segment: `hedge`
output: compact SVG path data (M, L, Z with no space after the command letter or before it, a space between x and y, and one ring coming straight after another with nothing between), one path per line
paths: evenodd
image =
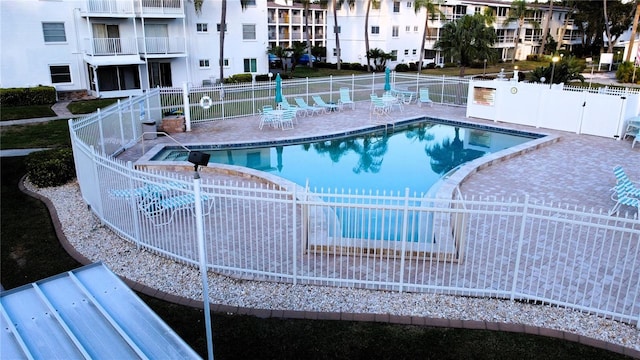
M50 86L36 86L38 87L24 88L12 88L0 89L0 103L3 106L21 106L44 105L51 105L56 103L56 91L54 87Z

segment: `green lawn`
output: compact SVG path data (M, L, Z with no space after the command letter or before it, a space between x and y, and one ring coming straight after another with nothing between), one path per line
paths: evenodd
M0 149L15 149L38 148L71 146L68 125L68 120L55 120L42 123L38 123L22 125L4 126L0 127Z
M55 117L56 113L51 109L51 105L37 105L33 106L27 106L5 107L0 107L0 121L4 121L21 119L30 118Z

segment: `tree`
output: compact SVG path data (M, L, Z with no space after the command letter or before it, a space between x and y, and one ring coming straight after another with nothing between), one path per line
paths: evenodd
M475 60L487 59L492 62L497 54L492 49L497 37L492 28L486 26L486 19L484 15L478 14L473 15L466 15L460 18L445 24L441 30L440 38L433 47L443 52L444 56L449 58L458 63L460 67L460 77L464 76L465 68Z
M308 67L313 67L313 61L311 61L312 57L311 50L311 38L310 29L308 21L311 0L295 0L293 1L303 5L304 21L305 32L306 36L306 47L309 59L308 63ZM295 58L297 59L299 57L299 56Z
M221 0L221 11L220 32L219 67L219 74L220 82L223 82L224 78L224 48L225 40L226 26L227 0ZM240 0L240 4L243 11L245 10L248 4L248 0ZM201 7L203 0L194 0L194 4L199 1Z
M334 23L334 31L336 42L337 64L337 69L340 70L341 68L341 50L339 38L339 27L337 17L337 7L347 3L351 10L355 5L355 0L332 0L333 11Z
M538 50L538 54L540 55L544 54L544 53L546 49L546 44L548 36L549 27L553 12L554 0L549 0L549 6L548 10L546 14L545 24L542 33L542 38L541 45Z
M421 0L416 0L414 3L414 10L416 14L420 12L421 9L425 8L425 18L423 34L421 41L419 62L418 63L418 72L421 72L423 65L424 51L426 38L428 34L429 26L429 20L434 20L436 15L442 15L442 13L439 9L436 4L440 2L440 0Z
M367 59L373 59L374 63L374 67L376 71L383 71L386 65L386 61L391 59L392 55L389 53L387 53L382 50L378 48L370 49L367 55Z
M284 66L284 62L283 59L287 57L287 53L286 49L280 46L276 46L271 49L271 53L280 59L280 64L281 70L282 70Z
M516 0L511 3L511 7L506 18L503 23L504 26L506 26L512 22L516 21L518 26L517 27L514 38L514 52L512 58L512 63L514 63L517 55L518 46L521 34L522 28L524 26L525 20L531 12L529 9L525 0ZM536 28L539 26L537 22L530 21L529 23L533 24Z
M291 58L292 62L291 72L293 72L298 63L298 59L307 51L307 46L303 43L298 41L294 41L291 48L285 50L291 53L292 59ZM308 58L311 59L313 58Z
M584 76L580 74L584 71L585 67L584 63L580 61L574 56L569 56L567 57L563 57L555 66L555 70L553 67L553 63L550 63L548 67L539 67L533 70L530 75L530 81L532 82L543 83L542 78L545 78L544 83L549 83L558 84L563 83L567 84L573 80L579 80L584 83Z

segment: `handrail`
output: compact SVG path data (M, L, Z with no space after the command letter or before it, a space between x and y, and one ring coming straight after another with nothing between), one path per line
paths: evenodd
M143 132L141 136L139 136L137 140L142 140L142 154L146 153L145 149L144 140L144 135L149 134L163 135L166 136L172 140L179 146L186 150L186 151L191 152L192 150L188 148L177 140L165 132Z

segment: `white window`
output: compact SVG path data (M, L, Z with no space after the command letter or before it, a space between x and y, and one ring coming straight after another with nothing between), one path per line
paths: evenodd
M408 1L410 2L407 2L407 8L412 8L413 6L412 2Z
M399 26L393 26L392 29L392 37L398 37L399 35Z
M338 56L337 48L333 48L333 56Z
M217 25L217 32L220 32L221 26L221 25L219 22ZM228 29L227 25L229 24L225 23L225 31L226 33Z
M392 50L391 53L392 58L390 59L393 61L397 61L397 59L398 51L396 50Z
M63 22L43 22L42 25L44 40L46 43L57 42L66 42L66 38L65 27Z
M196 24L197 32L200 33L204 33L208 32L208 24L206 23L198 23Z
M404 51L404 55L408 55L409 53L409 49L405 49Z
M418 32L419 31L419 27L418 26L414 26L414 32Z
M223 62L223 67L226 68L230 67L230 64L229 59L224 59Z
M416 55L417 53L417 49L413 49L412 51L412 55Z
M380 32L380 27L378 26L371 26L371 33L374 34L379 34Z
M482 12L482 8L478 6L477 6L475 7L474 8L474 14L481 14Z
M254 0L245 0L245 6L256 6L256 1Z
M339 26L335 27L334 25L334 33L339 33L337 34L341 33L341 27Z
M209 59L200 59L199 62L199 67L202 68L208 68L210 67L210 63Z
M399 13L400 9L400 2L398 1L394 1L393 4L393 12L395 13Z
M50 70L51 80L52 83L71 83L71 78L70 69L69 65L49 65Z
M244 59L244 71L245 73L249 73L249 72L253 73L257 72L257 60L254 58L246 58L248 59Z
M405 29L406 32L410 32L411 30L411 26L406 26Z
M499 17L503 17L507 16L509 8L507 7L498 7L498 12L497 16Z
M256 25L254 24L243 24L243 40L256 40Z

